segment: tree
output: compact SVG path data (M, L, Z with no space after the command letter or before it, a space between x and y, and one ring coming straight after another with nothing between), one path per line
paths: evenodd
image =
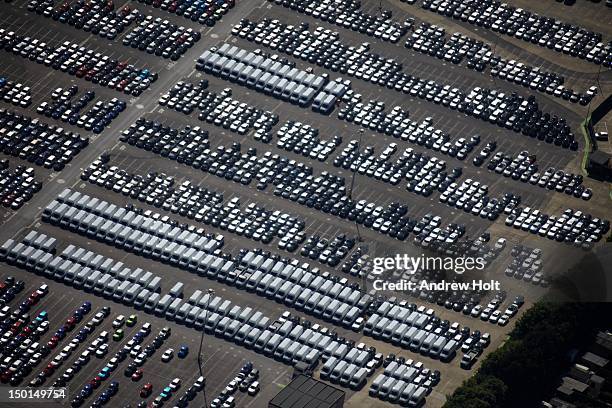
M473 407L478 408L508 408L532 406L551 395L559 383L561 374L569 368L568 351L573 348L579 349L592 342L597 329L609 327L612 314L612 305L608 303L564 303L538 302L519 319L505 344L487 356L474 376L464 382L447 400L445 408Z

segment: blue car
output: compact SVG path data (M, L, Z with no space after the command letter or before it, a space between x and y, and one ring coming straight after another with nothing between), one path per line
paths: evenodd
M91 384L86 384L83 388L81 392L81 394L85 397L87 397L91 395L93 391L93 388Z
M160 396L164 401L168 400L171 396L172 395L172 391L170 387L165 387L160 394Z
M184 358L188 355L189 351L189 349L186 345L182 345L180 348L178 353L177 354L179 358Z
M97 398L101 401L99 402L105 403L109 401L110 397L110 394L109 396L108 391L105 391Z
M105 367L104 366L98 375L102 378L108 378L112 371L109 367Z
M114 382L111 382L108 388L108 392L109 391L111 395L115 395L117 392L119 387L119 383L116 381L112 381Z

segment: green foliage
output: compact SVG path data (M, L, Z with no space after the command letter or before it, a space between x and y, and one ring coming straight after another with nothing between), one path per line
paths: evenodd
M611 310L610 304L558 303L537 303L520 318L506 343L501 347L487 356L476 374L462 384L446 402L444 408L475 407L490 408L532 406L546 397L550 396L559 383L560 375L569 367L568 352L573 348L582 348L592 340L597 328L610 322L602 316L610 316Z
M486 408L496 406L504 400L504 395L508 388L497 378L489 376L482 376L478 378L473 377L465 381L463 385L459 388L447 402L444 408Z

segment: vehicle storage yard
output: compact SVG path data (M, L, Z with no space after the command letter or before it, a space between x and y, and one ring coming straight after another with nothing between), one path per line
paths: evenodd
M580 124L610 93L611 37L605 2L570 7L551 1L549 8L519 0L510 5L564 21L567 8L573 25L602 33L601 39L572 42L561 35L526 34L520 19L504 33L479 19L480 9L462 9L470 1L381 1L315 0L129 1L13 0L0 8L0 180L3 185L0 238L1 383L17 387L67 386L66 406L141 406L263 407L290 382L297 367L345 392L345 407L438 406L479 366L481 359L504 342L517 317L555 285L555 279L590 253L597 255L609 235L610 185L586 176L581 167L585 142ZM372 272L374 258L423 255L483 257L487 267L464 275L435 270ZM500 281L499 290L377 290L372 282L382 277L388 281ZM200 332L204 333L199 374ZM607 140L599 150L612 152Z

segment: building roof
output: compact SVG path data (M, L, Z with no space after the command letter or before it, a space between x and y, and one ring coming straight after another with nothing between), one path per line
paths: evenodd
M557 391L565 395L571 395L575 391L582 393L587 390L589 386L585 383L570 377L562 377L562 385L557 388Z
M304 375L299 375L273 398L270 402L271 406L286 408L327 408L332 407L336 404L338 400L343 399L345 392L325 383Z
M596 340L596 344L607 349L612 351L612 333L608 332L604 332L602 331L597 334Z
M582 356L582 360L590 364L591 365L599 367L603 367L607 365L609 361L609 360L591 352L587 352Z
M589 157L589 161L592 163L602 166L609 166L610 164L610 160L611 156L609 154L599 150L596 150L591 153Z

